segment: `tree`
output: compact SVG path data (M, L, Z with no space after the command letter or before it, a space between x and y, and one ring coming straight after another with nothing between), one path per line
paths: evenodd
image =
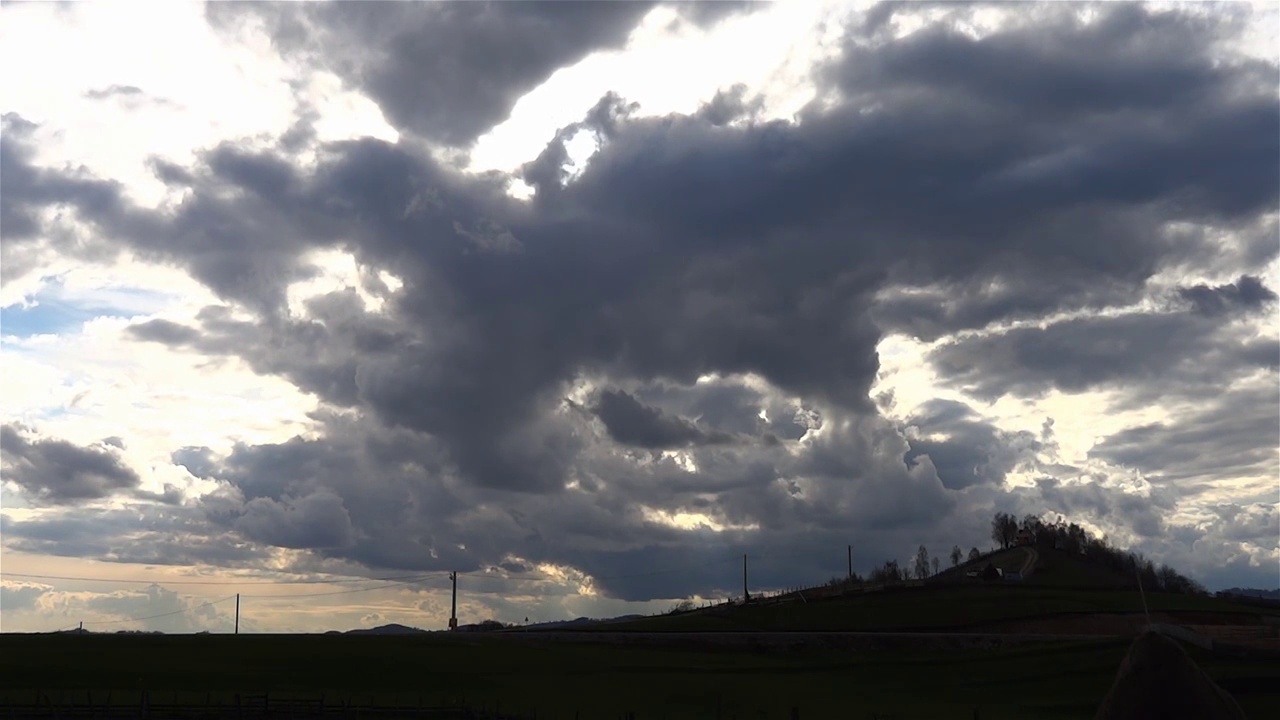
M914 571L916 578L922 580L929 576L929 554L925 545L920 545L917 551L914 562Z
M1004 549L1014 545L1019 527L1016 517L1008 513L999 512L993 517L991 528L991 536L994 542L998 544Z
M954 567L959 565L963 558L963 552L959 546L955 545L952 550L950 556L952 566Z
M968 554L968 561L971 562L977 561L981 556L980 551L976 547L972 547Z
M885 562L882 566L874 568L869 576L870 582L883 583L894 583L899 582L904 578L896 560L891 560Z
M940 570L940 559L936 556L934 556L931 561L932 565L933 575L937 575Z

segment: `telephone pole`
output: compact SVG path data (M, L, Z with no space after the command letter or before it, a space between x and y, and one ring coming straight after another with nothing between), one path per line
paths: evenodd
M851 582L853 576L852 569L852 548L851 544L847 546L848 566L848 578Z
M238 630L240 611L240 595L238 592L236 595L235 613L234 634L238 634Z
M449 630L456 630L457 626L456 609L457 587L457 574L456 571L450 573L450 577L452 584L451 616L449 622Z
M743 559L743 577L744 599L744 603L748 602L750 599L748 588L747 571L747 554L744 552Z

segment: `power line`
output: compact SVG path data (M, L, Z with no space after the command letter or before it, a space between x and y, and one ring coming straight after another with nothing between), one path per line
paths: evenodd
M230 596L198 605L169 612L149 616L106 621L89 621L84 624L103 625L117 624L131 622L138 622L172 616L188 612L215 605L219 603L234 599L234 595Z
M207 602L199 605L159 614L147 616L101 621L86 621L80 624L87 625L112 625L133 622L139 622L177 615L211 606L233 599L235 595L230 596ZM56 630L51 632L58 633L65 632L76 629L76 625L69 628Z
M438 571L429 575L416 576L406 579L378 586L326 592L282 595L255 595L243 594L242 598L265 599L277 598L282 599L307 598L320 597L365 592L399 586L439 576L442 571Z
M248 586L309 585L373 582L390 583L376 587L330 592L298 594L275 596L245 595L245 597L317 597L367 591L409 583L441 575L447 575L447 571L431 571L423 573L376 578L345 577L316 580L277 580L245 581L231 580L121 579L97 577L51 575L7 572L0 573L0 577L11 577L29 579L157 585ZM698 563L694 563L650 571L609 575L583 574L590 579L600 581L654 576L686 571L736 560L737 555ZM490 573L486 570L463 571L458 574L485 579L543 581L555 580L547 575L502 575Z

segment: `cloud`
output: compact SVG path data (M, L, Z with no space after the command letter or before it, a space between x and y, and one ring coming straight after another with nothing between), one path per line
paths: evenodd
M918 408L906 422L917 432L908 434L910 449L904 458L909 465L922 456L928 456L945 487L961 489L977 483L1001 484L1008 473L1020 464L1035 459L1035 453L1042 448L1041 441L1029 432L1006 432L985 421L968 405L955 401L935 399Z
M1174 467L1156 448L1169 441L1209 450L1214 426L1241 458L1223 477L1267 469L1274 443L1224 416L1187 414L1179 408L1244 383L1274 380L1277 341L1255 312L1206 313L1216 307L1265 307L1263 272L1276 255L1262 232L1280 186L1274 166L1280 127L1272 64L1220 58L1222 39L1239 29L1231 16L1163 12L1130 5L1100 7L1087 24L1073 10L1037 9L974 40L948 19L893 38L873 22L851 29L841 55L820 71L821 95L794 121L757 122L733 95L689 116L637 117L624 97L607 96L571 131L596 133L602 146L579 174L564 174L564 132L521 172L538 190L530 201L509 197L510 176L469 174L402 144L366 139L325 144L305 163L288 136L272 147L227 142L202 152L189 167L155 167L184 199L161 211L129 205L106 182L39 166L23 133L5 133L5 216L31 237L60 226L47 208L62 205L112 247L185 269L220 301L191 318L145 318L126 331L137 342L245 364L259 374L284 378L316 399L313 431L282 442L238 442L226 452L183 441L172 460L217 489L174 508L158 538L204 537L207 561L250 564L283 547L300 569L339 564L411 570L478 570L513 561L586 573L607 597L643 600L732 589L734 572L644 575L678 557L710 565L746 546L779 548L803 558L760 571L771 582L831 570L815 549L857 544L866 559L904 558L919 541L949 547L958 531L980 543L992 507L1059 504L1154 542L1173 526L1160 515L1197 496L1172 489L1120 498L1110 485L1133 466L1156 481ZM520 92L585 52L622 43L644 8L609 4L546 31L560 6L522 4L210 6L215 22L257 12L286 52L304 56L355 39L324 62L377 99L393 123L439 141L465 143L503 117ZM1003 420L985 401L1053 392L1113 391L1121 408L1156 402L1169 416L1099 440L1092 460L1101 468L1094 486L1007 487L1049 441ZM904 418L887 417L869 396L881 373L880 345L889 332L935 341L927 369L964 400L927 402ZM102 556L109 551L83 529L10 523L19 546ZM357 269L335 289L299 294L329 272L317 258L337 256ZM1236 283L1198 287L1175 272L1205 262ZM89 527L114 526L121 518L79 516ZM439 72L448 57L464 59L457 73ZM1254 400L1240 417L1267 421ZM166 545L157 555L195 560ZM394 29L384 45L361 42Z
M201 334L193 328L172 321L161 319L154 319L130 326L128 330L133 336L139 339L156 342L172 346L181 346L191 344L200 338Z
M53 588L43 584L2 580L0 584L0 607L4 608L7 613L14 613L29 610L35 607L38 599Z
M649 449L682 447L687 445L731 441L731 437L723 433L706 433L690 422L639 402L634 396L619 390L606 390L600 393L592 410L604 423L611 437L621 443Z
M6 423L0 429L3 447L4 480L18 486L30 497L38 502L57 505L73 504L107 497L117 492L134 488L140 483L140 476L105 447L82 447L63 440L43 439L29 439L23 429Z
M97 87L84 91L84 97L89 100L113 100L120 103L130 110L137 110L146 105L159 106L159 108L179 108L178 104L172 100L152 95L136 85L110 85L105 87Z
M651 2L602 3L586 5L559 2L475 3L432 5L375 2L314 5L270 4L242 5L210 4L206 11L215 28L232 31L247 14L264 22L273 42L287 57L324 66L375 100L393 126L442 143L464 147L506 118L520 97L542 83L558 69L575 63L595 51L623 47L632 29L656 4ZM753 8L749 3L678 3L678 10L699 26L714 23L729 14Z
M351 523L342 499L330 492L316 492L301 498L287 498L281 502L260 496L245 504L243 513L235 522L234 528L248 539L268 545L296 549L342 547L351 544Z
M1252 382L1230 389L1220 388L1217 396L1169 416L1166 420L1135 426L1106 437L1090 451L1090 455L1124 467L1139 468L1155 477L1166 480L1228 481L1233 478L1274 479L1280 475L1280 464L1275 441L1280 435L1280 388L1271 372Z
M1256 337L1251 328L1225 323L1199 313L1135 311L1112 315L1069 318L1040 327L1033 325L967 336L941 344L930 352L930 362L949 382L978 397L991 401L1007 394L1035 397L1055 388L1070 393L1099 388L1123 389L1132 396L1131 402L1145 402L1159 395L1216 395L1215 384L1246 377L1262 370L1274 370L1280 362L1280 345L1274 337Z
M1234 310L1246 311L1255 311L1276 303L1278 295L1263 283L1259 277L1246 275L1240 277L1236 282L1214 286L1201 283L1194 286L1179 289L1179 295L1185 300L1190 303L1198 314L1217 316L1228 314Z
M154 583L141 590L133 590L91 595L81 601L85 609L114 619L88 623L90 630L109 632L119 629L140 629L170 633L189 633L201 631L223 631L231 629L232 620L228 611L184 595ZM146 618L135 622L122 622L132 618Z
M16 519L6 514L0 514L0 526L3 530L5 549L40 555L101 560L109 562L172 566L189 565L208 565L216 567L268 568L271 555L268 549L254 544L208 521L202 509L135 501L117 509L67 508L55 515L45 515L27 519Z
M131 85L122 85L114 84L107 87L91 89L84 93L85 97L96 100L110 99L116 97L128 97L144 95L144 91L139 87Z

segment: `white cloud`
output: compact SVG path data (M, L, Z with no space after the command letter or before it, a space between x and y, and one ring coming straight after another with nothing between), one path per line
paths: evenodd
M521 98L507 120L479 139L470 154L470 169L510 171L537 156L559 128L574 123L609 90L640 106L639 117L691 112L717 92L738 83L746 85L750 94L760 93L764 99L763 118L789 118L812 97L813 89L809 75L814 63L832 52L843 17L850 12L850 3L816 2L771 4L768 8L726 20L706 32L688 23L678 23L674 10L656 8L633 33L625 49L595 53L576 64L556 71L547 81ZM579 165L586 158L574 156Z

